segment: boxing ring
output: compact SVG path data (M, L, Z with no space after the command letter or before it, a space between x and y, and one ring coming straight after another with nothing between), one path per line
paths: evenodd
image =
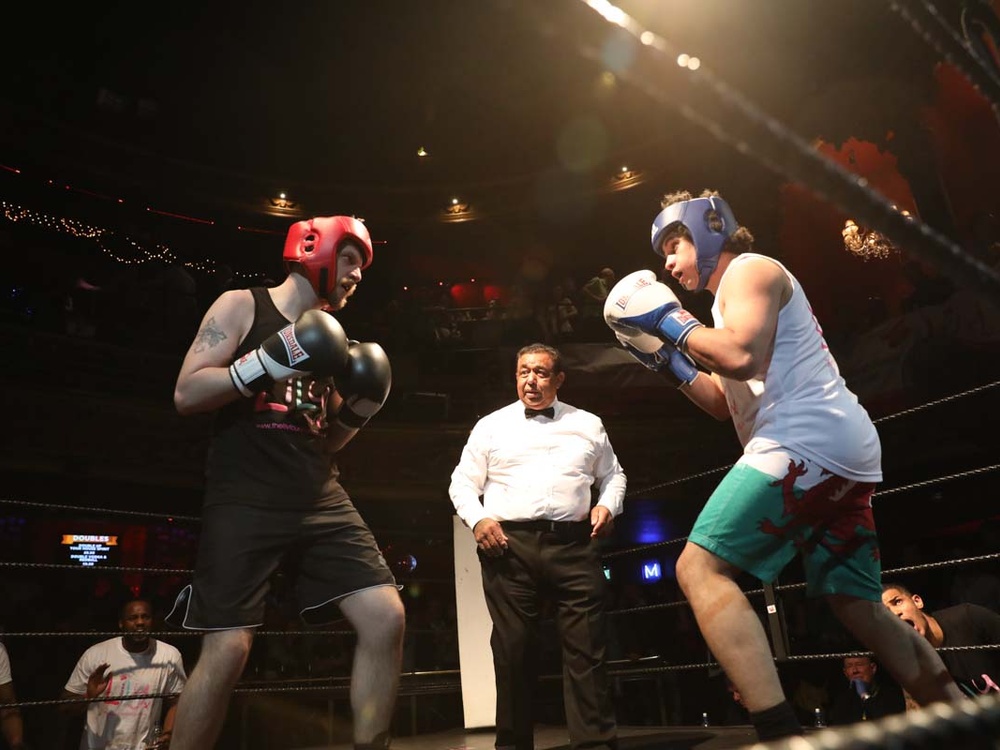
M706 67L676 64L682 52L608 2L580 0L606 21L634 37L639 51L634 67L620 76L659 105L669 108L742 154L811 191L882 233L995 306L1000 302L1000 275L934 229L899 212L864 179L823 158L807 142L761 110ZM954 705L941 704L880 720L834 729L813 728L803 737L753 747L775 750L824 750L1000 748L1000 692ZM260 713L282 712L313 728L312 747L350 744L346 713L349 685L347 676L262 677L249 674L238 683L224 733L226 745L247 750L269 747L306 747L302 744L268 744L255 722ZM633 685L654 698L650 725L622 725L622 748L740 748L753 743L753 733L747 726L718 726L709 715L706 725L672 724L668 682L718 670L711 658L678 663L658 655L612 661L610 673L617 686ZM463 691L461 670L409 671L401 676L393 745L408 750L493 747L492 734L457 728L431 735L421 734L421 717L432 700L444 696L456 701ZM942 23L932 4L918 0L901 0L888 4L908 28L959 69L1000 114L1000 75ZM776 662L781 666L840 659L865 652L795 653L782 614L782 602L805 589L805 583L778 583L745 591L766 621ZM93 573L175 578L191 576L189 569L0 562L6 573L48 570L83 577ZM875 494L876 510L915 490L996 474L1000 464L985 464L881 489ZM68 511L197 525L198 517L0 499L0 505L41 512ZM42 630L3 633L8 648L34 648L39 639L70 639L81 651L96 640L121 635L120 631ZM1000 561L1000 551L906 565L883 559L885 580L927 571L970 567ZM884 425L967 400L996 396L1000 382L991 382L874 420L881 431ZM688 607L684 600L613 609L609 614L616 628L629 630L643 617ZM720 476L729 466L711 468L628 493L627 497L646 496ZM353 638L350 630L260 630L254 648L270 638ZM607 561L681 550L685 537L605 553ZM520 3L517 8L531 18L536 27L558 36L542 4ZM38 698L0 705L28 712L49 710L73 701ZM536 745L541 748L566 746L565 735L559 728L540 727ZM149 634L171 642L199 636L199 631L167 631ZM575 52L588 60L598 57L594 47L586 42L568 40ZM549 673L542 681L557 682L562 677ZM421 631L413 630L406 637L420 637ZM999 646L961 647L995 649Z
M247 750L274 747L327 747L346 744L349 736L349 676L305 675L287 678L278 673L265 678L248 670L236 688L224 735L231 746ZM703 726L678 723L679 712L671 708L672 694L717 676L718 666L705 650L705 659L682 662L657 654L612 661L609 666L622 713L629 708L629 685L644 696L648 714L641 725L622 724L622 746L638 748L700 747L707 748L742 747L754 740L749 726L720 726L711 708ZM806 738L772 748L933 748L994 747L1000 739L1000 693L952 706L936 706L874 722L828 730L811 729ZM409 671L401 677L394 728L396 747L423 750L439 747L487 748L493 743L488 727L422 733L422 719L441 699L457 705L463 692L461 670ZM794 653L782 615L783 603L804 589L805 583L777 584L744 590L767 625L778 668L834 660L867 652ZM126 576L190 576L192 570L119 566L82 566L0 561L0 568L12 571L46 571L77 576L116 573ZM875 419L882 431L892 422L904 427L907 420L966 401L990 411L981 399L1000 397L1000 380ZM1000 464L989 464L880 489L874 497L875 510L916 491L997 473ZM96 517L120 516L196 525L199 517L40 503L6 499L0 505L42 512L90 512ZM49 631L14 631L2 634L9 649L32 649L39 639L66 639L78 645L77 652L100 639L121 635L119 631ZM970 567L1000 561L1000 552L895 566L887 559L883 573L886 580L926 572ZM311 728L302 738L311 744L261 744L260 718L277 713ZM612 609L609 614L615 628L624 631L642 627L641 619L687 608L687 602L681 600ZM254 648L270 639L351 639L353 631L333 629L273 630L259 629ZM660 542L606 551L606 562L680 551L685 539L681 537ZM715 478L730 467L722 465L627 493L632 498ZM540 726L537 741L539 748L565 746L565 733L556 726ZM18 707L25 712L50 709L76 700L23 700L5 707ZM149 634L175 644L200 635L199 631L168 630ZM675 634L665 626L658 632L664 646ZM556 686L561 679L560 674L545 674L542 681ZM419 639L427 633L415 628L406 637Z

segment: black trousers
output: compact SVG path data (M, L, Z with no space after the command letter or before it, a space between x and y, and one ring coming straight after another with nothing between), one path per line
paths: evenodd
M509 545L503 557L480 556L486 602L493 624L491 641L496 677L497 698L496 721L496 747L533 750L534 696L538 675L540 618L542 601L549 600L554 607L562 654L564 702L571 748L617 748L617 730L606 664L606 618L604 610L607 583L603 574L598 543L590 538L590 521L575 523L502 523Z

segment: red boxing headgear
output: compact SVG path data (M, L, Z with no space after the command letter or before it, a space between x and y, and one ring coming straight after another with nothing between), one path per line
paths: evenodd
M286 267L292 262L299 263L305 270L305 274L319 296L325 299L329 291L330 277L336 273L337 254L346 240L354 240L362 253L362 270L370 265L373 258L373 249L370 235L364 223L354 217L342 216L332 216L300 221L290 227L286 240L283 256Z

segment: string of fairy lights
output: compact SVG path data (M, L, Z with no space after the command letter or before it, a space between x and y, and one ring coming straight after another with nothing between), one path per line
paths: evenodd
M23 223L45 230L68 235L78 239L94 242L105 257L121 265L137 266L149 263L176 264L190 270L207 273L213 273L219 264L213 259L193 260L181 260L169 246L158 242L144 243L118 232L64 216L56 216L0 199L0 211L6 220L14 224ZM247 279L256 277L260 274L233 270L234 276Z

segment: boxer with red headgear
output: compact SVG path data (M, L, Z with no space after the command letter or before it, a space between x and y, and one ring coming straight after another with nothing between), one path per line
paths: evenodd
M290 227L286 240L283 257L288 271L293 263L300 264L306 277L320 298L326 299L330 290L331 274L336 281L336 263L339 250L345 243L353 243L362 255L360 270L367 268L373 260L373 248L369 233L364 223L352 216L315 217L314 219L297 222Z
M289 229L283 256L289 274L279 286L225 291L210 307L182 365L175 388L175 406L183 414L217 411L208 462L201 538L193 584L183 590L167 619L173 624L206 631L199 660L180 700L171 746L174 750L209 749L219 736L232 688L247 661L255 628L262 624L269 577L286 555L294 551L300 578L297 588L301 616L312 624L345 617L357 631L352 688L355 747L387 748L401 661L405 613L394 580L369 530L339 482L335 455L386 402L391 384L390 361L379 344L351 342L334 316L355 292L373 256L371 237L361 220L343 215L299 221Z
M665 196L651 229L654 251L664 259L663 270L684 290L713 294L713 327L706 326L683 307L676 294L650 270L637 271L624 277L609 293L604 310L606 322L629 352L646 367L668 374L690 400L717 419L732 419L745 452L704 505L677 563L675 572L707 643L741 695L761 741L803 732L784 695L765 633L736 579L746 571L766 583L772 582L797 553L803 557L809 596L823 596L836 616L920 703L962 698L935 651L881 608L879 550L870 501L876 482L881 481L881 448L875 425L842 378L799 281L777 260L753 252L753 236L737 223L727 202L708 190L699 197L683 192Z

